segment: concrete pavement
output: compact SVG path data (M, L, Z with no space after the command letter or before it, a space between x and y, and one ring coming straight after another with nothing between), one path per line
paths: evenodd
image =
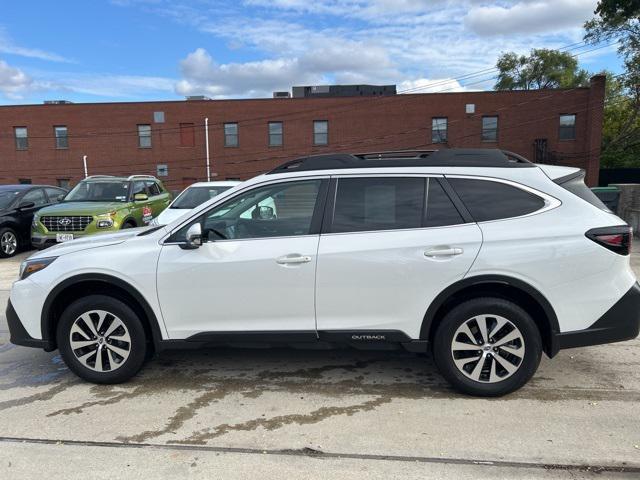
M4 315L0 320L0 463L3 478L68 478L162 478L181 475L191 478L283 478L640 478L640 340L562 352L552 362L545 358L531 383L511 396L488 400L464 397L450 390L429 359L399 352L268 350L217 350L165 353L149 363L138 377L123 386L100 386L84 383L68 371L57 354L10 345ZM17 273L18 260L0 262L0 302L6 303L10 279ZM633 264L640 266L640 258L634 255Z

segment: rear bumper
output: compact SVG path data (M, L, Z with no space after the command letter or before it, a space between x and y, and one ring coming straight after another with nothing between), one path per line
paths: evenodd
M44 349L46 351L51 351L54 349L50 342L45 340L37 339L32 338L27 332L19 318L10 300L9 301L6 310L6 314L7 322L10 334L10 342L17 345Z
M630 290L590 327L583 330L560 333L556 335L555 342L556 352L561 349L603 344L629 340L638 336L640 332L640 285L636 282Z

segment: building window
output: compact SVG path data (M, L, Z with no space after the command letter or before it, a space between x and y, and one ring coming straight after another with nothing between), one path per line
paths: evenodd
M268 126L269 132L269 146L283 146L283 122L269 122Z
M151 126L147 124L140 124L136 127L138 127L138 132L139 148L151 148L152 144L151 133Z
M19 184L32 184L32 180L29 178L19 178Z
M224 123L224 143L225 147L239 147L238 134L238 123Z
M328 121L325 120L313 121L313 141L314 145L328 145Z
M447 127L448 121L446 117L433 117L432 120L432 137L431 142L435 144L436 143L447 143Z
M156 111L153 113L154 123L164 123L165 121L165 113L162 111Z
M180 146L185 147L193 147L195 144L195 131L193 123L179 123L180 131Z
M15 142L16 146L16 150L28 150L28 132L27 127L14 127Z
M59 178L58 177L57 182L58 187L68 190L70 189L70 179L66 178Z
M68 134L66 126L54 126L55 143L56 149L68 149Z
M575 128L576 114L561 114L559 122L559 140L575 140L576 132Z
M498 138L498 116L482 116L482 141L491 142L497 142Z

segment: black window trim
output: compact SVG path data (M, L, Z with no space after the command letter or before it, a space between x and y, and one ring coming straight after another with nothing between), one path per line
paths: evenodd
M249 185L245 188L237 192L232 197L225 196L208 207L201 209L195 214L176 227L160 240L160 244L167 245L180 245L185 243L173 239L174 235L187 225L190 224L204 216L210 210L226 202L257 188L261 188L282 183L291 183L305 181L321 180L312 217L309 233L303 235L268 237L263 237L236 239L224 239L216 240L216 242L243 241L259 241L279 239L307 237L320 235L326 210L326 206L329 192L330 177L327 175L315 175L311 176L286 178Z
M543 213L556 208L562 204L561 200L548 194L536 189L512 180L505 179L494 177L489 177L478 175L444 174L448 187L465 209L474 223L483 224L523 218ZM464 205L462 201L453 188L448 182L447 178L455 178L476 180L489 181L509 185L541 198L544 202L544 206L538 210L522 215L501 218L477 222L473 218Z
M346 235L396 231L400 232L427 229L458 227L463 225L467 225L475 222L462 202L452 188L448 183L444 174L404 173L385 174L383 173L363 173L359 174L350 174L332 175L327 197L320 235ZM424 192L422 205L421 226L413 228L391 229L383 229L345 232L333 232L332 227L335 211L335 205L337 193L337 186L340 178L424 178ZM426 195L429 179L434 179L438 181L458 212L462 216L463 223L451 225L433 226L425 226L426 219Z

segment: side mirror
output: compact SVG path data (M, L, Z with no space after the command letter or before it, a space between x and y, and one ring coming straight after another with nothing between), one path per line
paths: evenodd
M57 196L56 199L57 202L62 202L64 199L66 195L65 194L61 194Z
M134 195L134 201L147 201L149 197L148 196L147 194L142 193L138 193Z
M272 207L266 206L259 206L258 209L258 218L261 220L270 220L274 218L274 210Z
M28 202L21 202L18 207L19 210L24 210L29 209L35 207L35 203L34 202L30 202L26 201Z
M198 222L191 225L188 229L186 235L185 243L181 245L181 248L186 249L195 249L199 248L202 244L202 228L200 222Z

